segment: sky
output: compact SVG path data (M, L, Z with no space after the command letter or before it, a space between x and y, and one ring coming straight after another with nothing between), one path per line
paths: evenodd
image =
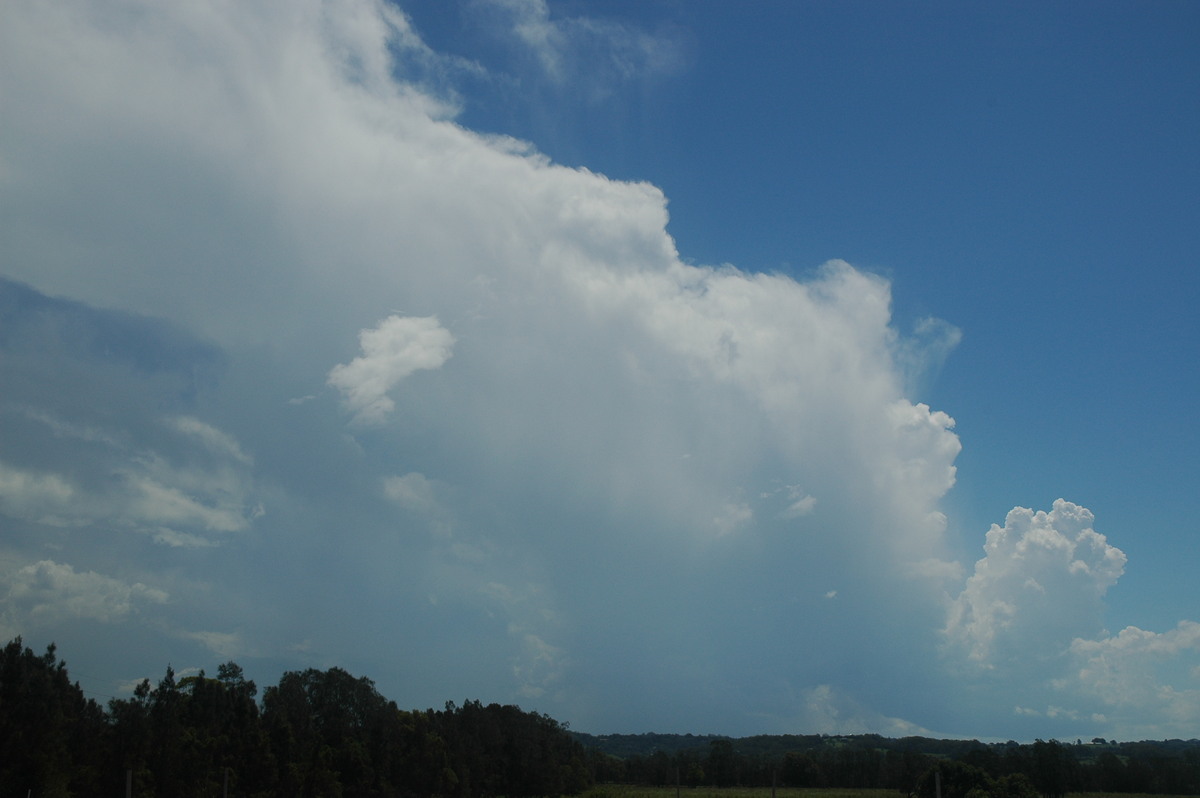
M1200 203L1200 6L1186 2L958 3L474 0L265 0L261 2L6 0L0 45L0 634L39 649L53 641L86 694L105 702L171 667L188 674L234 659L263 686L290 669L344 667L408 709L471 699L519 704L591 733L868 733L997 739L1159 739L1200 737L1200 580L1196 580Z

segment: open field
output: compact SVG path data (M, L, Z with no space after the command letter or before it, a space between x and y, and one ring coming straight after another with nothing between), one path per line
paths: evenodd
M807 788L778 788L774 791L776 798L904 798L899 792L893 789ZM598 785L585 793L580 798L676 798L676 788L629 785L611 785ZM758 788L732 787L728 788L710 787L680 787L678 791L680 798L771 798L772 791L770 787Z
M903 798L904 793L892 789L776 788L774 798ZM610 784L596 786L583 794L580 798L676 798L676 788ZM772 788L754 788L680 787L678 793L681 798L771 798ZM1070 793L1067 798L1184 798L1184 796L1155 795L1126 793Z

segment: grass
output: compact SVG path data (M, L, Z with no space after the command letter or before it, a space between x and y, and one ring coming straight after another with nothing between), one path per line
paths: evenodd
M903 798L903 792L893 789L805 788L776 788L774 798ZM579 798L676 798L676 787L659 787L605 784L595 786ZM680 787L679 798L771 798L771 787L754 788ZM1186 798L1177 796L1117 793L1071 793L1067 798Z
M1125 793L1108 793L1086 792L1081 792L1077 793L1069 793L1067 798L1188 798L1188 796L1178 796L1163 794Z
M901 793L894 789L806 788L775 788L775 798L902 798ZM657 787L630 785L610 785L599 785L584 793L580 798L676 798L675 786ZM680 787L678 793L681 798L771 798L772 792L770 787L755 788L733 787L729 788L707 787Z

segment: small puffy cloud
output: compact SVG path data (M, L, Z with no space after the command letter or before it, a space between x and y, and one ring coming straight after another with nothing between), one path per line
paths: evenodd
M23 619L38 623L54 623L67 619L79 619L113 622L137 612L139 607L146 604L162 604L168 600L168 593L139 582L131 584L91 571L76 571L71 565L48 560L43 560L21 568L9 577L6 601L10 626Z
M327 382L342 394L345 407L354 414L354 421L368 424L382 422L394 409L394 401L386 394L401 381L419 369L439 369L451 356L455 339L434 317L406 317L391 315L374 328L360 331L359 340L363 354L346 364L336 365L329 373Z
M388 499L413 512L427 513L436 507L436 502L433 485L423 474L416 472L411 472L405 475L386 477L383 481L384 494Z
M1094 514L1084 508L1059 498L1049 512L1017 507L1008 513L1004 526L993 525L985 537L985 557L978 561L963 591L950 603L945 633L950 648L966 656L968 661L986 669L1026 666L1036 659L1063 653L1077 636L1091 636L1101 629L1103 596L1124 571L1126 556L1092 528Z
M817 502L816 498L797 490L793 490L790 497L792 500L788 507L781 513L781 517L785 519L793 519L812 514Z
M712 520L713 524L720 535L727 535L748 524L753 518L753 512L749 506L744 503L731 503L723 504Z

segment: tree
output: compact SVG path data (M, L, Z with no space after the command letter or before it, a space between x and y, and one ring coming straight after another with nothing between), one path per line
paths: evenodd
M151 689L149 679L143 679L135 689L132 697L128 699L112 699L109 703L109 722L113 747L111 760L113 767L108 773L108 783L122 783L127 770L132 774L134 795L140 796L153 794L153 774L149 767L151 739L149 698Z
M73 793L94 791L97 787L103 760L100 746L106 738L103 711L95 701L86 698L78 685L70 683L65 662L57 661L55 644L51 643L43 656L38 656L17 637L0 651L0 760L0 794L24 794L28 792L46 796L65 796Z
M736 778L736 766L734 749L731 741L727 739L717 739L710 742L705 768L709 783L721 787L733 786Z
M453 769L455 794L459 796L491 796L502 795L516 797L578 793L591 784L586 755L581 745L573 739L562 725L548 716L524 712L517 706L492 704L485 707L478 701L468 701L460 708L449 702L444 712L437 715L441 736L445 739Z
M819 766L812 756L806 753L792 751L785 754L779 772L779 781L783 786L794 787L817 787L823 785L823 777Z
M1047 798L1062 798L1073 785L1077 763L1069 751L1057 741L1053 740L1046 742L1039 739L1035 741L1032 750L1032 770L1029 775L1035 787Z
M940 794L941 798L1036 798L1036 795L1022 795L1020 792L1021 782L1004 782L1003 787L981 768L956 760L946 760L938 763L923 774L916 784L915 794L921 798L935 798Z

